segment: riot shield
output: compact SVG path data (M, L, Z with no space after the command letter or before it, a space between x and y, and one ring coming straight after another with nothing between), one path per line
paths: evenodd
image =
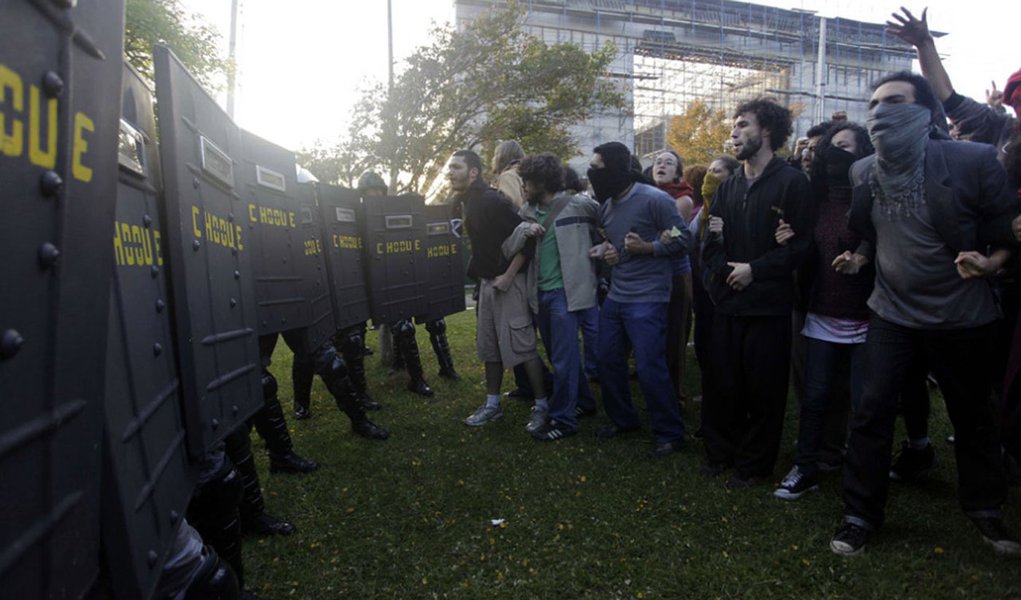
M112 260L110 251L116 183L116 155L123 42L124 1L72 3L9 0L0 6L0 198L3 206L0 236L0 442L0 595L12 598L77 598L85 593L97 576L99 563L99 477L108 299Z
M423 241L425 229L424 224L424 199L419 195L408 194L397 197L372 197L363 202L365 238L366 270L370 293L370 308L374 324L386 324L424 314L428 307L425 294L426 275L425 252Z
M335 325L340 330L366 321L370 318L368 292L365 276L361 203L358 193L352 190L326 184L318 184L318 197L322 226L322 247L325 252L331 292Z
M420 324L460 312L465 311L464 276L462 261L463 249L460 236L462 221L454 216L454 207L450 205L425 205L425 227L424 245L427 275L426 292L427 309L424 314L418 315L416 319Z
M306 279L306 296L309 300L311 315L311 321L305 333L304 345L308 352L314 351L331 338L335 330L329 280L322 242L321 216L317 202L315 185L311 183L298 183L296 197L299 209L299 230L303 251L303 259L311 269L310 277Z
M205 92L167 48L158 45L154 52L158 120L161 137L160 150L165 196L163 221L174 296L173 313L176 324L178 356L190 454L200 456L262 407L254 283L247 229L243 226L247 208L241 197L238 169L241 146L239 129Z
M113 238L114 270L107 349L106 421L103 476L102 533L108 564L117 566L111 570L111 584L119 598L146 598L152 594L192 493L195 473L188 460L179 381L176 371L173 333L171 329L165 236L158 205L160 178L151 93L137 73L125 65L118 161L120 169Z
M307 280L314 277L314 263L303 260L305 250L299 229L299 211L295 195L297 186L294 153L242 129L241 134L242 150L239 178L242 183L244 208L244 220L248 234L249 251L254 272L259 336L307 327L311 320L311 308L307 296Z

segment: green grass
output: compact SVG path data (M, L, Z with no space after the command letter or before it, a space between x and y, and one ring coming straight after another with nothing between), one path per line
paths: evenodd
M323 468L311 475L268 475L264 452L256 452L269 510L299 527L293 537L244 538L248 587L269 598L494 598L1021 598L1018 561L993 555L958 509L952 447L942 441L949 432L943 404L935 397L932 430L939 466L922 484L892 487L886 528L872 538L863 556L846 560L831 554L827 544L841 516L839 476L828 475L819 492L792 503L772 498L772 485L732 492L698 474L702 447L696 441L682 454L657 461L646 457L652 437L647 433L610 441L595 440L591 430L606 421L602 415L582 421L580 435L552 444L533 442L524 431L530 406L524 401L504 400L504 420L475 430L460 423L484 397L482 369L474 354L474 315L470 311L448 318L449 335L462 381L453 383L435 377L437 367L423 327L418 336L428 379L437 395L429 401L405 392L406 374L387 375L377 356L366 359L370 390L386 408L370 416L393 434L385 443L356 438L317 378L313 396L313 419L290 422L297 452L320 462ZM290 355L280 343L271 369L279 380L281 401L290 415ZM791 465L797 411L791 401L776 479ZM1021 510L1008 505L1007 521L1021 528ZM698 423L697 404L687 409L687 423ZM697 390L697 369L690 368L689 390ZM503 526L493 527L490 519L506 519Z

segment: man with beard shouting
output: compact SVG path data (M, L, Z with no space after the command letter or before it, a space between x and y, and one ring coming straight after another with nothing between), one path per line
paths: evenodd
M805 174L774 154L786 141L791 132L791 111L766 98L742 103L735 112L731 140L744 167L721 184L715 193L710 216L723 218L723 233L709 233L703 248L703 276L705 285L716 306L709 355L711 393L703 397L703 429L707 460L702 472L709 476L719 475L732 466L735 472L726 485L730 488L748 487L771 475L776 461L780 442L788 387L791 338L792 272L809 255L810 235L799 234L780 246L773 235L779 225L788 224L796 232L811 232L811 191Z

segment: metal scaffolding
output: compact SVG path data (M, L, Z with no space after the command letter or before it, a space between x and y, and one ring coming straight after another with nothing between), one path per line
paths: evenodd
M527 31L549 43L571 42L590 52L611 41L619 51L606 76L619 85L633 106L632 114L607 113L594 106L594 117L573 131L581 149L609 140L619 140L634 148L638 155L663 148L671 116L682 114L695 99L729 113L742 100L762 95L774 96L797 114L792 140L835 111L845 111L851 120L864 121L870 83L887 72L911 68L914 48L886 33L884 25L840 18L824 18L807 11L783 9L729 0L518 0L526 10L525 24ZM508 3L504 0L456 0L458 26Z

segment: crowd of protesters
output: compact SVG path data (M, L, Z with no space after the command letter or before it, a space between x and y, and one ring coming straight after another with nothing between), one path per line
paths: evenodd
M925 20L903 9L888 24L890 32L917 47L923 76L899 71L875 82L865 124L849 122L844 112L810 130L790 159L781 157L792 130L792 113L772 98L749 99L734 110L730 142L735 154L684 170L681 148L656 153L647 172L625 145L611 141L594 148L587 174L591 198L573 170L548 153L526 154L516 141L502 144L494 159L495 187L485 184L480 156L466 149L451 156L446 172L473 248L469 274L479 281L477 352L485 365L487 398L464 424L479 427L503 417L500 390L504 369L517 367L519 385L535 402L525 430L537 441L556 441L578 433L579 418L596 412L592 382L597 382L608 423L592 431L600 439L616 438L643 427L631 396L629 358L633 361L654 441L651 456L664 457L683 450L689 435L682 415L690 400L683 387L685 352L694 314L694 350L701 376L701 422L693 436L704 439L703 475L736 489L774 483L789 391L798 399L795 461L776 486L774 496L792 502L817 489L823 473L842 470L844 515L829 547L839 555L857 555L883 520L890 482L916 479L932 467L935 453L928 438L929 380L939 385L953 428L960 505L982 536L1000 554L1021 554L1021 543L1004 525L1000 510L1007 497L1007 467L1019 457L1021 342L1017 249L1021 234L1021 128L1002 106L1021 114L1021 70L983 103L956 94L940 62ZM908 438L893 456L895 420L902 413ZM536 349L540 336L552 369L546 368Z

